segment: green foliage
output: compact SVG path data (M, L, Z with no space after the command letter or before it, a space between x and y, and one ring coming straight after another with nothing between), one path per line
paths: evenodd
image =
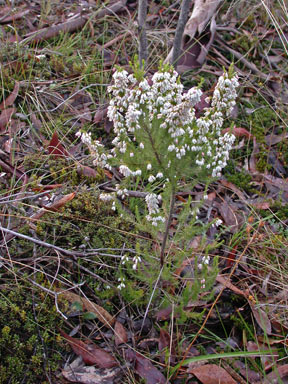
M229 160L227 166L224 171L224 174L228 181L234 184L238 187L246 191L246 192L250 192L254 189L253 188L251 184L252 179L251 175L243 170L239 171L240 170L236 170L235 164L233 160Z
M7 287L2 289L0 297L0 308L1 312L0 323L0 382L19 384L23 382L30 384L44 382L46 378L45 371L51 376L57 370L61 356L61 350L56 343L56 338L55 329L62 326L62 320L55 309L54 300L42 292L32 291L22 283L21 286Z
M185 317L185 306L203 290L211 291L217 272L217 258L209 273L205 264L210 262L208 256L202 260L195 260L195 274L194 283L185 282L185 287L181 286L181 279L175 279L175 273L185 260L190 258L189 240L195 235L204 233L212 223L203 224L197 221L197 213L203 201L193 202L190 197L187 202L177 209L177 228L173 236L169 236L171 221L176 209L175 200L178 191L182 191L184 186L190 190L200 181L207 181L206 192L208 185L226 164L234 137L228 133L220 138L220 132L224 119L235 103L237 80L232 67L219 80L214 93L211 106L202 118L195 118L194 105L200 100L202 92L196 86L183 96L183 87L172 66L160 63L159 70L153 77L152 87L145 78L137 57L132 62L133 75L129 75L124 69L118 68L114 75L114 84L109 88L113 95L108 112L109 119L113 120L116 137L113 141L113 148L109 153L99 140L93 140L91 133L81 132L82 141L89 147L95 164L104 168L120 165L119 170L124 176L114 194L100 194L100 199L108 203L112 199L113 203L111 208L118 211L124 218L126 214L121 200L125 200L128 190L144 191L146 205L133 199L129 204L135 216L135 226L149 233L157 250L152 253L143 251L134 256L122 255L119 273L119 287L127 301L141 302L148 292L151 300L157 301L164 294L159 290L155 290L155 281L162 285L167 297L178 306L183 322ZM165 251L169 242L172 247L171 251Z

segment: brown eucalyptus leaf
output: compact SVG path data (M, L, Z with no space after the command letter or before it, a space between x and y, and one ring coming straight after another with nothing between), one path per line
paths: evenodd
M272 331L272 328L271 323L265 311L260 308L255 308L255 303L250 300L248 300L249 304L255 319L257 323L263 331L269 335L271 335Z
M231 132L233 134L237 137L245 137L249 139L252 139L254 136L248 131L244 128L240 127L235 127L231 129L229 128L225 128L227 129L222 130L223 135L224 134L228 132L229 133Z
M137 353L135 355L135 370L139 376L145 380L146 380L146 383L153 384L168 384L168 383L164 375L154 366L150 360L141 355Z
M216 277L216 281L221 284L225 286L225 288L227 288L231 290L235 293L245 297L246 298L248 298L249 294L249 293L247 290L243 291L238 288L230 282L230 280L223 276L219 275Z
M25 9L27 10L20 11L16 13L11 13L6 16L8 17L2 18L1 17L0 23L3 24L10 23L15 21L21 19L30 12L29 9Z
M98 109L95 114L94 117L94 121L95 123L99 123L103 121L106 117L107 115L108 107L106 107L104 108Z
M14 108L7 108L1 112L0 119L0 132L3 132L5 129L13 114L15 113L16 109Z
M116 321L114 327L115 341L115 345L117 346L124 343L127 343L128 339L128 336L126 331L124 327L120 322Z
M191 373L200 381L204 384L237 384L237 383L225 370L225 369L215 364L206 364L193 369L188 372Z
M97 171L94 169L88 166L86 166L79 164L77 167L77 173L86 177L92 178L96 178L98 175Z
M169 333L165 330L164 329L160 329L160 334L159 338L158 347L160 351L168 347L169 349L170 343L170 337Z
M54 156L55 157L64 157L69 156L69 154L59 140L57 132L55 131L53 134L53 135L48 146L48 150L49 154Z
M272 146L282 141L283 141L288 138L288 132L284 132L284 133L278 135L272 134L268 135L265 137L265 141L268 146Z
M231 230L233 231L237 230L238 221L231 204L224 200L219 205L219 211L226 225L230 227Z
M15 100L18 95L19 89L19 82L15 81L14 89L13 90L11 94L5 99L4 99L0 105L0 109L2 110L13 104Z
M60 330L60 334L65 338L73 350L77 355L82 357L83 361L88 365L95 365L100 368L111 368L117 366L118 364L114 357L110 354L101 348L93 344L87 344L80 340L72 337L65 333L64 331Z
M62 297L63 297L72 304L76 302L80 302L83 306L83 310L84 309L89 312L94 313L101 322L109 327L114 324L115 320L104 308L100 306L85 298L81 297L78 295L70 291L63 291L63 293L60 289L56 289Z
M276 384L280 383L279 381L279 377L281 380L281 384L288 384L288 364L284 364L286 365L279 366L275 368L275 370L267 375L262 384Z

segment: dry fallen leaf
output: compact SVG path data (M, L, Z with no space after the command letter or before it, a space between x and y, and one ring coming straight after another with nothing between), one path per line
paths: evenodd
M63 291L63 293L60 289L56 289L56 291L60 292L59 294L72 304L76 302L80 302L83 306L83 309L96 315L99 320L104 324L108 326L114 325L115 321L115 320L105 309L98 305L85 298L81 297L78 295L72 292L68 291Z
M65 333L64 331L60 330L60 334L65 338L73 350L77 355L81 356L85 364L91 365L95 365L100 368L110 368L114 367L118 365L118 363L114 357L110 354L101 348L92 343L93 344L87 344L80 340L72 337Z
M182 49L182 53L178 62L178 66L177 68L178 72L183 72L192 68L201 67L205 60L211 45L213 42L216 30L215 16L216 10L221 0L195 0L193 10L191 16L186 25L183 34L181 47ZM171 62L173 53L173 49L172 48L164 62ZM206 29L208 23L212 18L210 30Z
M19 89L19 82L15 81L14 89L13 90L11 94L5 99L4 99L0 105L0 110L3 110L14 103L15 100L18 95Z
M229 129L231 128L227 128L223 130L222 129L222 134L229 133L231 132L233 134L237 137L245 137L249 139L252 139L254 136L248 131L244 128L240 127L235 127L231 129L233 130Z
M0 132L3 132L5 129L13 114L15 113L16 109L14 108L7 108L1 112L0 119Z
M277 384L279 383L284 384L288 384L288 364L287 364L280 366L276 367L274 371L268 374L262 383L263 384ZM280 377L281 381L280 383L279 379Z
M272 328L271 323L265 311L260 308L256 308L254 302L253 302L250 300L248 300L249 304L255 319L257 323L263 331L269 335L271 335L272 331Z
M55 157L62 157L69 156L69 154L59 140L57 132L54 132L51 140L48 146L48 150L49 154L54 156Z
M166 379L164 375L154 366L150 360L141 355L137 353L135 355L135 370L140 377L146 380L146 383L153 384L167 384L169 383Z
M188 373L192 373L199 380L204 384L237 384L237 382L221 367L215 364L207 364L193 369Z
M115 345L117 346L124 343L127 343L128 339L127 333L124 327L120 322L116 321L114 327L115 341Z

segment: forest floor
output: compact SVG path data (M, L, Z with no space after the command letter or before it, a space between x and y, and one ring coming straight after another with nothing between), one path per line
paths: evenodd
M112 210L110 205L98 199L100 193L114 187L121 177L117 169L110 172L95 167L87 149L75 134L81 129L88 130L108 148L114 136L112 123L107 118L108 92L115 64L127 69L138 49L137 2L133 0L106 3L96 0L62 0L0 1L0 202L1 206L0 225L1 238L0 263L0 383L164 383L214 384L219 383L288 383L288 140L288 9L283 0L222 1L210 30L209 24L198 36L178 68L185 90L202 82L203 89L209 95L223 71L233 60L240 84L237 103L227 124L236 136L230 159L220 178L209 185L207 199L200 208L198 227L214 219L222 219L222 226L205 228L191 236L191 257L172 271L168 281L165 275L149 282L149 268L155 268L155 264L146 264L147 281L120 264L124 254L131 258L136 252L154 255L163 238L153 240L132 221ZM160 61L166 58L171 48L179 15L179 1L150 0L147 21L148 52L147 71L152 75L157 69ZM204 292L179 304L185 279L181 273L198 258L207 255L218 263L212 292ZM177 214L190 195L195 199L204 194L205 185L198 183L194 189L178 197L177 210L171 225L170 242L177 227ZM128 200L124 203L132 216L143 203ZM204 61L197 61L201 46L208 46ZM119 280L125 272L126 287L119 290Z

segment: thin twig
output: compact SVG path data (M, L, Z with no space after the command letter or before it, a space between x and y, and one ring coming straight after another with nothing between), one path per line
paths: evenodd
M73 257L83 255L83 252L76 252L70 251L54 245L34 238L17 232L3 227L0 224L0 230L6 233L11 234L17 237L19 237L37 244L44 247L53 249Z

